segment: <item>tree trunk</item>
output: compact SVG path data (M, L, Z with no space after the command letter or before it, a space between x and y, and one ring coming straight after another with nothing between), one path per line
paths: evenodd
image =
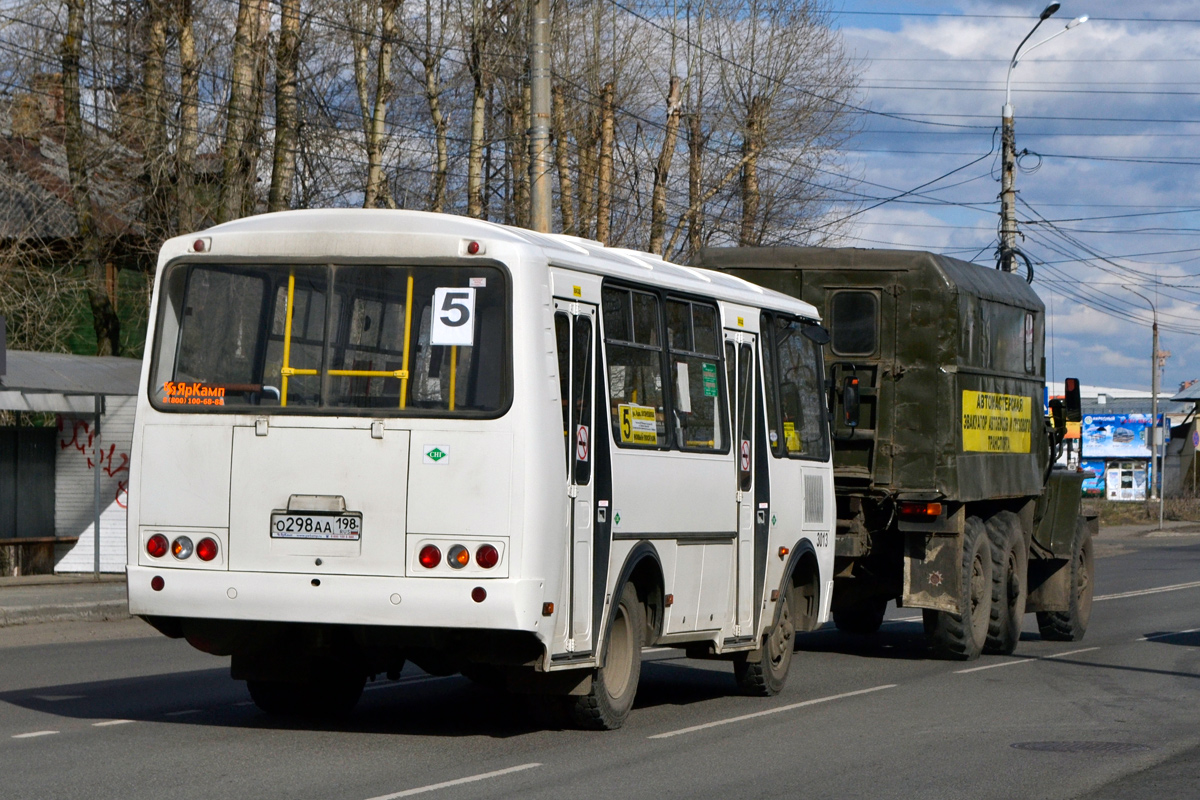
M473 88L469 140L467 190L467 215L476 218L484 218L484 179L485 131L491 76L485 54L488 46L487 21L484 17L484 4L479 0L472 4L472 13L468 67L472 77Z
M759 244L758 221L760 198L757 167L759 157L763 149L765 122L769 103L765 97L755 96L751 101L747 110L746 125L743 142L743 152L741 182L742 206L742 216L739 240L741 247Z
M268 201L268 211L281 211L290 207L296 164L296 148L299 120L297 95L297 68L300 43L300 0L281 0L279 38L276 51L276 74L275 97L276 118L271 183Z
M595 200L596 178L596 156L597 138L595 134L597 117L593 112L589 112L581 133L577 138L578 149L579 201L577 219L578 235L587 238L595 238Z
M431 187L430 210L436 212L443 212L445 207L448 172L448 123L441 107L441 89L437 60L430 54L424 62L425 91L435 135L436 161Z
M690 252L693 256L698 253L703 245L704 232L702 223L704 202L702 195L703 156L707 141L703 131L702 121L699 112L695 111L688 116L688 139L689 161L688 169L689 207L687 214L688 238Z
M239 0L239 4L231 66L231 89L227 110L226 131L222 149L222 174L216 218L218 224L235 218L242 212L248 176L244 174L243 166L255 103L258 59L255 49L259 39L259 26L268 0Z
M195 159L199 137L199 104L198 89L199 65L195 47L194 19L191 0L178 0L177 13L180 65L180 96L179 131L176 143L176 197L178 225L181 232L196 230L202 222L195 191Z
M512 185L512 205L513 223L518 227L529 227L530 219L530 208L528 123L530 116L530 89L527 84L520 88L517 100L510 109L510 165Z
M146 184L144 217L149 228L147 232L152 239L166 238L171 234L170 209L170 166L168 162L168 115L164 67L167 57L167 10L165 0L149 0L147 8L147 48L143 64L142 109L142 128L144 135L140 137L145 166L144 173Z
M261 144L265 135L263 125L267 75L270 61L267 44L270 27L270 6L264 2L256 31L255 56L255 75L252 99L252 109L244 145L239 155L239 173L243 183L240 216L249 216L258 212L257 176L257 167L261 153Z
M363 207L370 208L387 204L387 194L382 165L386 109L390 87L390 75L394 43L396 39L396 15L400 0L381 0L381 34L376 71L375 97L367 120L367 142L368 170ZM360 99L364 94L364 87L360 87Z
M615 130L614 107L614 84L610 82L604 85L601 102L600 147L598 158L596 206L596 239L607 245L611 234L611 211L612 189L613 154Z
M67 25L61 47L62 76L64 107L64 138L71 192L80 243L80 255L86 275L87 289L97 343L97 355L120 355L120 323L106 288L106 275L92 201L87 168L86 142L81 107L80 75L82 42L84 29L85 0L67 0Z
M555 157L559 180L560 208L563 234L576 235L573 190L570 169L568 146L569 141L563 95L560 87L556 83L552 88L553 118L553 126L555 145Z
M680 119L680 78L671 75L667 100L667 117L661 152L655 169L652 195L649 252L662 256L665 235L667 184L671 163L673 159Z

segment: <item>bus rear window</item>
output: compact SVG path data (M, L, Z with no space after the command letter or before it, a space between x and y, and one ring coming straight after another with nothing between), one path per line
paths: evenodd
M165 274L155 344L150 395L155 406L165 410L234 411L265 407L277 412L364 414L443 414L494 415L505 410L510 392L505 275L495 267L344 265L337 266L180 264L169 267Z

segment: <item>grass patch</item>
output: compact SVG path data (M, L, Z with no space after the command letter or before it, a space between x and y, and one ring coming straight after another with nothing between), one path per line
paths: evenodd
M1157 523L1159 516L1159 503L1155 501L1133 502L1117 502L1100 499L1089 501L1099 512L1101 524L1110 526L1128 524ZM1200 497L1193 495L1175 498L1165 498L1163 505L1163 521L1181 521L1200 522Z

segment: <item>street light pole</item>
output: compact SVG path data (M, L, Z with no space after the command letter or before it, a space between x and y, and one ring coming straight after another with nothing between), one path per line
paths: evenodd
M1061 30L1027 48L1022 53L1022 49L1040 25L1060 8L1060 2L1051 2L1041 13L1037 22L1017 47L1009 63L1006 78L1005 103L1002 109L1002 124L1001 223L999 257L999 268L1007 272L1014 272L1017 234L1017 226L1015 212L1015 183L1016 157L1013 109L1011 102L1011 73L1025 54L1088 20L1087 16L1076 17Z
M531 214L530 219L532 230L543 233L551 233L550 123L551 115L550 0L532 0L530 7L531 38L529 55L530 61L530 154L529 169Z
M1152 372L1152 391L1151 430L1154 440L1151 444L1150 472L1149 476L1151 493L1150 500L1159 500L1159 529L1162 530L1164 494L1165 485L1159 486L1164 458L1159 443L1163 437L1161 432L1156 432L1158 427L1158 406L1160 361L1158 317L1156 304L1150 298L1128 285L1123 286L1147 302L1152 311L1152 356L1151 360Z

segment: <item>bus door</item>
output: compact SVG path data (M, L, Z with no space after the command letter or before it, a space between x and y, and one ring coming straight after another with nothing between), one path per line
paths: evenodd
M594 485L592 472L594 432L594 389L597 306L576 301L555 300L555 327L561 394L566 473L566 489L571 509L569 524L570 544L570 616L568 638L572 640L575 653L593 650L592 612Z
M754 474L755 454L754 450L756 365L755 349L756 335L741 332L725 331L725 346L727 378L732 408L732 436L735 453L735 501L737 505L737 542L736 573L737 595L736 625L741 636L751 635L755 604L753 594L754 570L755 499Z

